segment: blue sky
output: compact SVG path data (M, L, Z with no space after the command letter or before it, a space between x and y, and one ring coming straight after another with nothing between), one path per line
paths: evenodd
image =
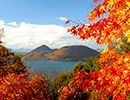
M86 18L87 14L93 9L95 4L94 5L93 0L0 0L0 26L4 28L5 30L5 35L4 39L5 45L10 48L14 48L17 49L21 48L32 49L43 44L47 44L49 46L53 48L61 47L67 45L84 45L89 46L95 49L100 48L102 48L102 46L96 46L95 42L89 41L83 41L78 38L66 33L66 27L69 27L64 24L66 19L79 20L81 21L86 20L86 24L88 22Z
M25 22L40 24L61 24L59 25L65 24L56 19L61 16L71 19L75 19L79 20L85 19L85 18L88 13L88 11L86 9L92 10L89 8L92 8L92 0L0 0L0 11L1 15L0 19L5 20L7 22L14 20L16 20L18 22L27 21Z

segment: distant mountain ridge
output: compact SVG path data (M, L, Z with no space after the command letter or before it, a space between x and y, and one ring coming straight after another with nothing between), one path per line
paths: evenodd
M11 49L12 52L17 53L21 55L26 55L29 51L30 53L31 49L20 48L18 49Z
M57 49L52 49L45 45L41 45L43 46L38 47L30 52L26 55L22 58L24 59L27 60L84 60L84 58L88 58L92 56L97 56L99 53L97 51L85 46L79 45L69 46L65 46L61 48Z

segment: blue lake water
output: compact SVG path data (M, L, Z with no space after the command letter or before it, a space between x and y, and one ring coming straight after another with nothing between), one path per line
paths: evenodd
M24 62L28 63L27 64L27 69L28 69L32 72L36 69L40 72L46 73L52 75L50 76L55 76L57 73L62 72L72 71L73 67L76 63L78 61L52 61L38 60L25 60Z

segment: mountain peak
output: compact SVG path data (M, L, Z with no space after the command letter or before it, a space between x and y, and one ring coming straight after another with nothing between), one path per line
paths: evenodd
M57 50L51 49L47 46L45 45L43 45L35 49L24 57L24 59L28 59L41 60L84 60L84 58L89 58L89 57L98 55L98 52L97 51L90 48L86 46L80 45L65 46L58 49Z
M38 52L45 51L49 51L53 50L46 45L42 45L38 47L31 51L32 52L37 51Z

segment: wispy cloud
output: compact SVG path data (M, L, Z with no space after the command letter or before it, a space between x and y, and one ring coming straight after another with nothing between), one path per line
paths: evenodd
M58 17L57 19L61 20L62 21L67 21L68 19L64 17Z
M65 27L58 25L43 25L33 24L25 22L21 22L20 24L16 24L17 23L13 22L14 24L12 24L13 26L8 25L8 22L6 25L4 21L0 21L0 26L4 25L5 31L3 41L4 41L6 46L10 48L16 49L23 48L29 49L33 49L41 45L45 44L53 48L57 48L68 45L84 45L89 46L95 49L98 48L102 47L100 46L96 47L98 46L92 41L83 41L77 37L75 37L71 35L68 33L67 32Z

